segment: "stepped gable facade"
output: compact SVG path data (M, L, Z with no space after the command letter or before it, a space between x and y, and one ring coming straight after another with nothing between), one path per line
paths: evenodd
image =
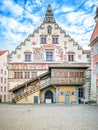
M36 100L38 100L38 102L50 102L50 98L52 103L53 102L65 102L65 98L66 92L68 95L69 101L70 99L69 97L73 96L73 97L72 101L75 102L84 97L88 100L89 100L89 92L90 88L89 79L89 75L87 80L83 78L87 75L85 74L90 72L85 70L89 67L90 61L90 51L86 50L82 50L84 49L76 42L72 39L70 35L66 34L65 30L62 29L57 23L54 17L54 15L50 4L49 4L46 10L45 16L43 21L39 27L22 42L21 43L8 57L9 83L9 90L12 94L11 99L16 97L17 102L26 102L28 97L28 102L32 102L32 103ZM36 88L36 92L32 90L32 94L31 95L29 91L29 96L25 99L23 95L26 95L26 90L30 90L31 89L35 89ZM43 88L37 90L36 86L44 86L42 85L46 83L47 85ZM48 80L52 83L47 84ZM80 76L80 80L79 82L79 78L75 78ZM50 74L45 75L43 74L48 73ZM51 76L53 77L55 78L51 78ZM24 92L25 90L25 94L23 94ZM70 77L71 79L68 78Z

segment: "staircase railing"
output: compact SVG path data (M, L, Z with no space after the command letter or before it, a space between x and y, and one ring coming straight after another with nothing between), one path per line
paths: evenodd
M16 95L13 99L13 102L16 102L24 98L26 99L27 97L28 96L42 89L47 87L47 86L51 85L51 80L50 79L45 82L36 86L37 87L33 87L28 90L27 91L22 93L17 96Z

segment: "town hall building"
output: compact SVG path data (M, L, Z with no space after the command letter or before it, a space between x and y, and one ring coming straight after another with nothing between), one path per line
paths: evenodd
M31 34L22 42L20 44L8 57L8 65L9 77L8 75L9 82L10 100L17 103L77 103L81 102L82 99L89 100L90 90L90 51L88 50L83 50L83 48L76 42L74 40L70 35L66 34L65 30L62 29L57 23L54 16L50 3L47 7L44 19L40 26Z

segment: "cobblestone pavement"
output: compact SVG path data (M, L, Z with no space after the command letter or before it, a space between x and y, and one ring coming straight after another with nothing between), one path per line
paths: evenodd
M63 104L44 104L26 105L18 105L0 104L0 130L98 130L98 106L80 105L73 105L67 106Z

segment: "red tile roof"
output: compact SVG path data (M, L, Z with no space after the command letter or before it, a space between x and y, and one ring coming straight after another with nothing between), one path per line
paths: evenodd
M7 52L7 50L0 50L0 56Z
M83 50L83 53L90 54L91 54L91 50Z

